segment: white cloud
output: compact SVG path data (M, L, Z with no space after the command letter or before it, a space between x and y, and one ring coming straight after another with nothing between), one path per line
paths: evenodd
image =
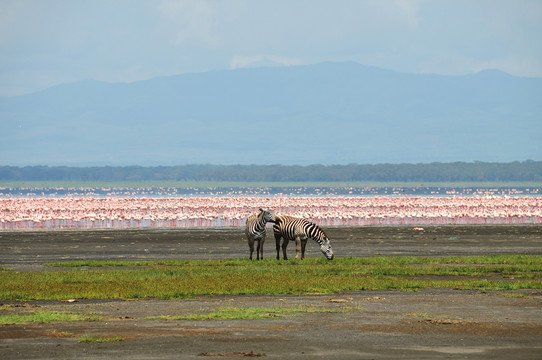
M0 95L11 95L29 92L63 82L94 78L112 82L141 80L145 78L193 72L263 66L283 66L315 63L325 61L354 61L404 72L429 72L445 74L465 74L492 67L520 76L542 76L542 0L484 0L470 1L444 0L435 1L423 0L295 0L227 0L114 0L75 1L71 0L0 0Z

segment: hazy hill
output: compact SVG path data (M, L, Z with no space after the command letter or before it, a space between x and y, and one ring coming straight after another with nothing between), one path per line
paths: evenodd
M481 161L502 162L542 158L542 79L515 77L499 71L488 71L466 76L417 75L400 73L348 63L322 63L308 66L259 68L221 71L165 77L140 82L111 84L92 80L58 86L33 94L0 99L0 164L11 165L43 164L88 165L162 165L200 163L231 164L322 164Z

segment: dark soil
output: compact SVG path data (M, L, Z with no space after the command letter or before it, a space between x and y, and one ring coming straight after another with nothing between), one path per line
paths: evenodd
M154 299L131 301L105 299L101 300L2 302L0 314L35 310L54 310L98 314L107 320L102 321L0 326L0 359L7 359L181 359L195 359L253 357L303 359L380 359L385 358L430 359L439 358L542 359L542 291L532 290L497 292L482 292L445 289L427 289L419 292L363 291L333 295L289 296L226 296L164 301ZM193 229L0 232L0 267L23 271L49 271L54 269L42 266L45 262L86 259L211 259L248 257L248 248L242 228L224 229ZM327 228L337 258L343 256L411 255L430 256L504 254L542 254L542 226L424 226L424 230L415 230L411 227L391 227ZM260 320L165 320L147 319L152 316L208 312L223 306L248 307L304 307L325 309L331 312L311 312ZM100 343L79 343L82 336L121 337L123 341ZM275 246L272 234L268 233L264 256L275 257ZM322 256L317 245L308 243L306 256ZM295 247L291 243L288 254L294 257Z

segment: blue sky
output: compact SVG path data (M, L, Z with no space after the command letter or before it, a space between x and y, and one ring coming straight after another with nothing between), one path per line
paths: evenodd
M324 61L349 61L410 73L466 74L490 68L499 69L518 76L542 77L542 0L536 0L339 0L331 1L309 0L195 0L191 1L87 0L0 0L0 96L10 96L34 92L58 84L87 79L95 79L110 82L130 82L168 75L256 66L313 64Z

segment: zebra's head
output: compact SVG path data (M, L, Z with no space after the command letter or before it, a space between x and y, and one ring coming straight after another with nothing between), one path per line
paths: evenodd
M271 210L264 208L259 208L260 212L259 217L261 217L264 221L269 222L275 223L276 217L275 218L275 213Z
M325 257L329 260L333 260L334 256L334 254L328 238L327 241L323 243L320 247L321 250Z

